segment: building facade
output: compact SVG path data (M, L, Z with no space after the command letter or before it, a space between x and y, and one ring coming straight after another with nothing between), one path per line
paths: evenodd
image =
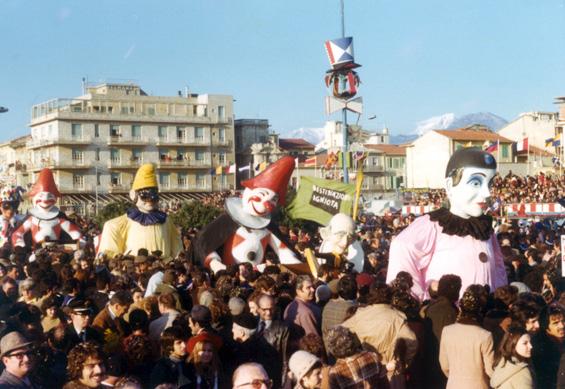
M513 141L518 142L527 137L530 145L551 153L555 151L554 145L546 145L546 140L554 137L558 117L558 113L554 112L528 112L521 115L498 131L500 135Z
M231 96L223 95L192 94L169 97L148 96L138 85L104 83L87 87L85 95L72 99L55 99L32 107L31 138L27 145L31 155L31 171L35 176L43 167L51 168L60 191L72 199L81 194L125 194L129 191L137 168L144 163L154 163L157 169L159 188L162 193L181 194L235 189L235 174L227 174L227 167L235 162L233 115L233 100ZM226 168L219 174L215 174L220 166Z

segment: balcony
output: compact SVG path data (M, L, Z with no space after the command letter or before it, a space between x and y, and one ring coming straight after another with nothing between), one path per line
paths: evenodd
M112 185L108 186L108 192L111 193L118 193L129 192L131 188L131 185L117 184L110 184Z
M179 160L171 159L169 160L159 160L157 164L157 168L179 169L194 168L211 168L211 159L199 160Z
M77 136L75 137L62 137L50 139L34 139L26 143L26 147L29 149L35 149L43 147L58 145L70 145L75 146L84 145L88 145L92 143L92 138L84 136Z
M226 147L231 147L233 142L231 140L223 139L216 139L212 141L213 146Z
M48 159L40 162L33 165L31 170L34 172L40 171L41 169L46 168L64 170L89 169L94 166L93 165L82 160L60 161L56 161Z
M220 124L232 124L233 120L231 117L218 117L215 121L215 123Z
M208 146L212 143L210 137L195 137L189 138L169 137L171 138L163 137L158 137L156 144L158 146Z
M113 136L108 137L107 146L141 146L149 144L149 139L145 137L133 137Z
M91 185L75 183L71 186L62 186L58 189L62 194L79 193L89 193L94 191L94 189L92 185Z
M214 190L217 191L230 191L234 189L234 185L225 183L227 184L215 184L214 186Z
M107 165L108 169L137 169L144 162L140 159L134 160L111 159L108 163Z
M365 191L383 191L385 190L383 185L379 184L371 184L373 183L368 184L364 183L362 186L362 190Z
M363 171L369 173L377 173L384 172L384 166L380 165L364 165L363 167Z

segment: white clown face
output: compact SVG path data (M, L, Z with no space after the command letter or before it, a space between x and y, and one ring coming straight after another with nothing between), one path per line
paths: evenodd
M246 188L242 195L242 206L244 211L251 215L264 217L272 213L276 207L278 200L278 195L273 191L269 189L263 188L250 189Z
M488 201L490 197L490 186L493 178L496 173L494 169L489 169L472 167L468 167L463 170L461 179L457 186L453 186L452 178L447 178L446 183L446 189L450 204L450 209L451 213L466 219L470 217L480 217L488 208Z
M33 197L33 202L34 206L37 206L46 211L48 211L52 209L56 202L56 198L55 195L49 192L40 192Z
M332 217L328 226L324 230L322 235L326 249L337 254L342 254L348 247L352 243L355 230L355 225L352 218L350 216L339 213Z

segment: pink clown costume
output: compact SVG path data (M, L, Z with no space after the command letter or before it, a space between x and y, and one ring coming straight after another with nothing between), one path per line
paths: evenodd
M467 148L456 151L449 161L446 171L446 189L450 202L450 209L442 208L418 218L392 241L390 250L387 283L391 282L400 271L407 271L412 277L414 282L412 293L421 300L428 298L428 288L433 281L438 281L443 275L450 274L458 275L462 281L461 295L470 284L489 285L492 291L499 287L507 284L507 277L502 254L492 227L491 216L483 215L489 195L489 184L496 171L496 162L490 154L479 149Z

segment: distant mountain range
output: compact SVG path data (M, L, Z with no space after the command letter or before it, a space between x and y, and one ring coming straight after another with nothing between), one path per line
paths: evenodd
M462 128L476 124L480 124L488 127L495 132L504 126L509 122L498 115L488 112L479 112L477 113L472 113L460 116L457 116L453 113L446 113L442 115L432 117L418 122L415 129L409 133L405 134L390 135L390 144L401 144L411 142L431 130L440 130ZM291 131L282 137L297 138L302 138L315 145L319 144L324 138L324 128L312 128L304 127Z

